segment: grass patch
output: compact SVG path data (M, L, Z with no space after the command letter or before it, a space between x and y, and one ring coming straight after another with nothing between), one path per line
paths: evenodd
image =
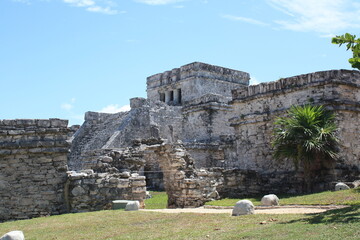
M146 199L145 202L145 208L148 209L163 209L167 207L168 196L167 196L166 192L162 192L152 191L150 193L152 196L152 198Z
M331 204L340 205L360 205L360 189L349 189L351 190L335 191L329 191L318 193L303 195L280 195L282 194L276 195L279 197L281 205L327 205ZM234 206L237 201L242 199L236 199L226 198L219 200L213 201L206 203L206 205L223 206ZM261 205L261 201L262 195L257 197L247 198L242 198L252 201L254 205Z
M267 215L253 215L232 217L227 214L202 214L188 213L170 214L138 211L134 212L128 212L120 210L92 212L86 213L70 214L10 222L0 223L0 235L12 230L23 230L27 240L58 240L79 239L94 240L147 239L262 239L360 239L360 206L352 206L344 209L334 210L319 214L305 215L301 214Z

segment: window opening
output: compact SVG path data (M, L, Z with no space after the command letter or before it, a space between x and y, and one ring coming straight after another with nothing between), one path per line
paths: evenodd
M160 101L165 102L165 93L160 93Z
M174 101L174 92L172 91L170 91L170 101Z
M177 89L178 93L178 103L181 103L182 101L182 97L181 93L182 95L181 89Z

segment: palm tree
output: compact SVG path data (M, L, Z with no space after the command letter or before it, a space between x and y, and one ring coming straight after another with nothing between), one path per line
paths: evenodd
M274 137L272 144L274 148L274 158L279 160L292 159L297 170L300 164L304 172L304 179L307 186L307 191L311 191L313 175L316 168L319 164L333 162L338 158L337 151L338 139L335 134L337 129L335 122L335 115L331 112L327 110L322 106L304 105L306 106L292 106L287 112L287 116L278 118L275 122Z

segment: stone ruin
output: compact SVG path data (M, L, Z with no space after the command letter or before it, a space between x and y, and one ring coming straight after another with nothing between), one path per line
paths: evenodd
M281 116L293 105L302 105L307 103L322 104L335 112L339 128L338 135L340 139L340 157L333 165L319 167L314 191L333 189L335 181L349 182L359 178L360 160L359 133L360 127L359 115L360 85L360 71L335 70L312 73L249 86L250 77L248 73L196 62L163 73L150 76L147 80L147 98L134 98L130 100L131 111L112 114L86 112L83 126L67 128L67 121L57 119L43 120L0 120L0 221L63 213L109 209L114 199L137 200L143 205L147 189L166 190L169 196L168 207L196 207L218 197L238 197L268 193L300 193L305 190L303 169L295 170L291 161L279 163L272 158L271 139L275 117Z

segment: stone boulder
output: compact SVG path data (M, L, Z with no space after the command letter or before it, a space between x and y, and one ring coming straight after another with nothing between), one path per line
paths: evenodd
M148 191L146 191L146 199L148 199L152 198L152 196L150 192Z
M350 187L344 183L340 182L339 184L338 182L335 186L335 191L344 190L350 189Z
M10 232L9 232L4 235L0 238L0 240L25 240L25 239L24 235L22 231L12 231Z
M232 212L232 216L246 215L253 214L254 214L254 206L252 202L248 200L241 200L236 203Z
M135 211L139 210L140 206L140 205L139 201L132 201L130 202L129 202L126 204L125 211Z
M261 204L265 206L278 206L279 204L279 198L274 194L268 194L270 195L265 195L261 200Z
M360 185L360 180L357 180L353 182L353 184L354 188L358 188Z

